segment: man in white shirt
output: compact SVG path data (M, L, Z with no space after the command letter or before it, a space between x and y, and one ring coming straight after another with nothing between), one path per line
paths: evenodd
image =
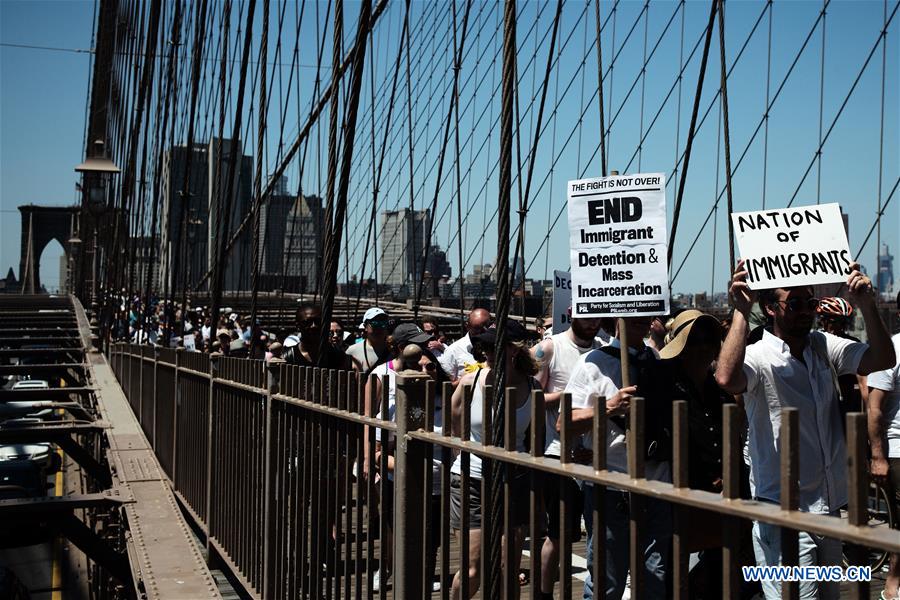
M569 381L572 372L581 357L599 345L594 340L601 326L601 318L576 318L571 320L571 327L563 332L544 339L531 349L532 354L540 366L540 370L536 377L545 393L544 398L546 409L545 456L557 459L561 457L560 438L556 426L559 414L559 400ZM552 599L552 591L558 575L558 567L560 532L562 526L559 517L560 486L556 478L551 478L544 487L544 499L548 522L548 535L541 550L541 593L543 597ZM581 531L580 526L582 503L582 494L574 479L565 478L565 485L569 488L568 496L572 502L570 514L573 521L567 524L570 538L574 543L580 539Z
M894 348L898 361L893 368L873 373L868 376L868 429L871 454L871 465L870 470L872 478L885 488L889 496L894 502L895 514L900 515L900 502L897 495L900 490L900 332L892 338ZM900 555L892 554L882 598L897 598L900 592ZM900 313L900 292L897 298L898 313Z
M623 387L622 383L619 340L613 337L608 347L614 350L595 349L582 356L577 363L565 390L572 395L572 434L583 434L582 445L587 448L592 447L591 430L595 405L599 398L604 398L607 418L607 470L627 473L627 460L625 426L620 417L627 416L632 395L642 395L646 391L635 385ZM605 544L607 551L605 573L600 585L605 594L598 593L598 597L621 599L624 592L629 565L629 494L609 488L604 499L606 520ZM638 576L644 577L646 594L650 598L667 598L666 574L671 533L671 510L668 504L647 498L642 504L646 527L643 552L645 571ZM643 343L650 326L650 317L634 317L625 319L630 358L630 376L633 383L638 380L639 364L645 361L655 361L655 353ZM589 571L584 585L583 598L587 600L594 598L594 575L590 571L593 560L593 485L585 483L583 487L584 499L584 516L587 533L587 560ZM648 457L645 463L646 478L671 482L671 469L669 460L653 460ZM648 426L648 443L651 437Z
M476 308L469 313L466 324L467 334L448 346L439 358L439 363L455 386L462 375L466 373L466 368L476 364L473 354L471 338L483 333L490 325L491 317L490 312L482 308Z
M761 501L780 503L780 447L778 442L782 407L796 407L799 411L799 509L812 513L836 515L847 501L846 448L838 403L837 376L856 372L862 375L891 366L896 360L890 338L878 314L870 280L860 272L858 264L852 262L847 284L851 301L859 307L865 322L869 345L811 330L818 301L812 294L811 286L759 290L759 306L773 321L773 332L766 331L759 342L747 347L748 319L758 294L749 288L744 262L740 260L732 280L730 293L735 310L731 327L719 355L716 378L720 386L731 394L742 394L749 427L750 477L751 494ZM842 557L841 541L800 531L799 560L800 566L821 566L840 565ZM753 522L753 541L757 564L761 566L779 565L781 561L780 529L772 524ZM839 584L809 581L800 583L800 598L838 598ZM763 581L763 590L769 600L781 597L780 582Z

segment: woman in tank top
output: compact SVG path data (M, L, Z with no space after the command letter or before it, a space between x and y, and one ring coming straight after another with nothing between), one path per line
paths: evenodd
M451 598L470 598L477 592L480 582L481 530L482 511L481 492L482 461L476 454L470 454L467 466L463 455L458 455L451 469L451 499L450 515L451 527L457 530L461 529L464 508L468 517L469 539L468 590L461 590L461 573L454 574ZM516 402L515 449L525 452L525 432L530 423L531 409L531 392L538 387L533 377L538 371L538 366L525 345L526 331L518 322L509 321L506 326L506 387L515 387L516 393L505 400ZM487 367L463 376L451 399L451 419L452 435L461 436L463 406L466 386L472 386L470 410L470 441L483 443L483 404L493 400L485 397L485 385L495 385L494 366L496 329L489 329L472 340L485 353ZM518 502L512 508L514 524L516 528L513 564L519 565L524 537L523 527L528 521L528 502ZM462 507L462 475L468 469L468 506ZM520 480L522 488L516 495L526 493L526 478L516 479L514 470L510 475L515 488Z

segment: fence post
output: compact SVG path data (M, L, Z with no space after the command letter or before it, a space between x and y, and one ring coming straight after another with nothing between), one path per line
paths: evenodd
M424 471L427 455L427 444L407 438L407 433L425 427L425 408L426 382L431 379L423 373L411 370L405 370L398 373L396 384L396 418L397 422L395 460L395 561L395 598L423 598L423 575L421 567L421 558L425 553L422 521L426 491L424 487Z
M218 374L219 360L223 354L219 352L214 352L209 355L210 363L208 393L208 408L207 413L208 417L207 430L206 497L206 524L207 528L206 547L207 564L212 567L215 562L210 542L213 535L214 520L213 503L214 479L215 473L213 468L214 460L213 456L214 446L213 440L214 432L214 408L215 380Z
M153 376L154 387L153 398L153 405L151 429L151 446L155 451L157 447L156 430L158 388L157 382L159 374L158 370L159 358L159 347L154 347Z
M281 376L281 366L285 363L284 359L273 357L266 363L267 375L267 390L265 410L265 430L264 479L265 483L264 494L263 571L263 598L270 598L274 596L275 574L275 561L271 554L271 540L277 535L274 516L275 511L276 493L274 489L276 482L276 477L274 473L273 448L273 395L279 393Z
M171 424L173 434L172 437L172 480L173 484L177 481L178 461L178 428L179 406L181 401L180 386L180 371L181 365L185 351L183 347L177 347L175 353L174 389L173 416ZM154 416L155 414L155 405L154 407Z

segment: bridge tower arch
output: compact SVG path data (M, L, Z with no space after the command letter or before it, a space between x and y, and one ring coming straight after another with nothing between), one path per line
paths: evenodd
M38 293L41 289L40 268L40 258L45 248L52 240L56 240L62 247L67 257L72 256L69 240L73 238L77 230L77 221L80 208L76 206L66 207L57 207L30 205L18 206L21 217L21 244L19 278L22 283L22 293Z

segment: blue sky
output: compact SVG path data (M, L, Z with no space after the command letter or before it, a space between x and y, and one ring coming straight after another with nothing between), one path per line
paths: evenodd
M764 168L766 207L784 207L797 189L795 205L838 201L850 215L850 248L855 254L875 217L879 176L882 52L879 46L823 148L820 181L817 163L799 185L818 148L822 28L818 26L769 113L768 160L763 160L764 130L760 130L733 177L735 210L762 209ZM638 173L637 148L642 129L647 134L640 155L640 171L672 173L676 155L684 149L700 56L699 48L685 68L678 111L676 75L702 33L708 14L708 2L652 2L645 14L643 2L621 1L612 20L612 1L602 1L604 69L618 52L613 72L604 79L607 125L617 112L610 137L609 166ZM74 165L81 161L89 54L0 46L0 269L19 265L19 204L70 204L76 200ZM531 278L569 266L565 207L565 180L599 175L594 7L571 0L565 4L557 50L560 55L551 76L526 225L526 260ZM499 95L489 91L500 84L499 44L502 15L496 4L473 3L460 89L461 193L467 218L462 238L467 272L478 262L492 262L495 255ZM746 39L750 39L728 82L732 165L737 163L765 111L767 62L771 60L770 95L774 95L823 6L819 1L775 1L769 14L763 1L731 1L726 7L727 62L731 64ZM700 112L713 105L695 140L675 250L674 291L723 291L729 268L725 197L701 234L700 229L724 183L724 160L718 128L719 31L715 32ZM413 203L417 209L431 205L448 98L444 91L451 81L452 20L449 5L414 2L411 15L413 130ZM372 191L372 137L370 76L379 90L389 89L402 23L403 3L392 3L379 22L373 39L374 73L365 74L351 183L346 265L355 274L362 263ZM854 2L832 0L826 15L822 122L827 131L883 27L885 3L877 0ZM0 1L1 43L85 49L90 47L94 2L22 2ZM519 92L523 173L526 169L538 104L530 102L542 85L555 4L519 3ZM264 158L269 172L275 167L280 142L289 146L309 107L315 70L315 41L325 27L325 4L306 3L300 43L300 104L293 94L282 125L279 100L272 100ZM409 206L406 92L402 69L381 186L382 209ZM898 178L898 15L889 27L886 65L882 201ZM437 207L433 238L448 251L453 271L458 270L455 218L454 145L451 135ZM322 190L327 118L312 132L302 186L307 194ZM287 25L280 36L285 50L269 88L285 99L295 30ZM881 237L896 255L900 238L900 199L895 198L883 218ZM388 92L376 93L376 157L382 146ZM345 46L351 44L358 4L345 4ZM872 270L876 255L874 235L859 259ZM274 1L269 61L274 63L277 6ZM647 33L647 55L660 40L642 80L640 74ZM299 160L286 171L292 189L298 185ZM58 266L45 266L41 275L52 285ZM286 10L286 23L294 23L299 9L292 4ZM670 183L667 198L671 218L676 188ZM212 130L202 119L198 126L201 138ZM464 5L456 5L460 31ZM245 152L255 154L255 143L247 141ZM767 40L771 15L771 53ZM897 3L887 2L888 15Z

